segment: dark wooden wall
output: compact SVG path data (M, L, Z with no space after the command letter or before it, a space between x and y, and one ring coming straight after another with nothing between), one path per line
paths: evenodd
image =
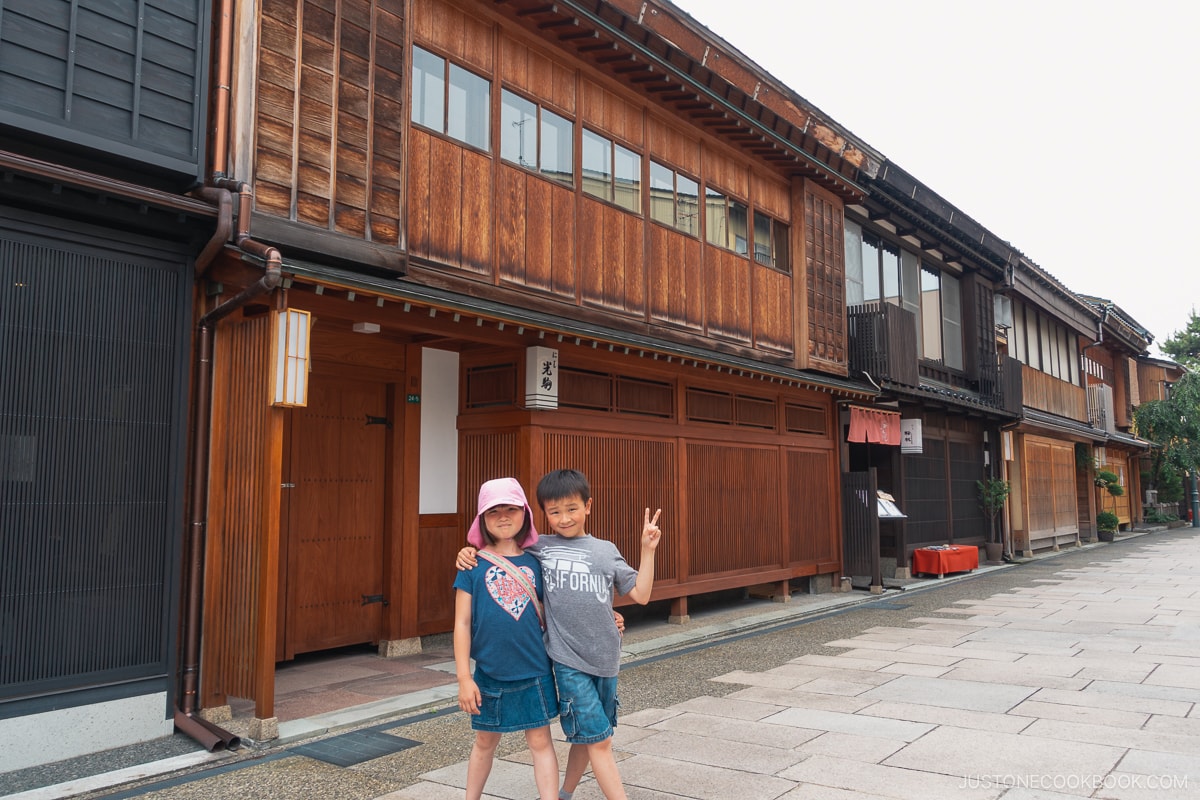
M406 53L403 0L339 0L327 3L310 0L263 0L259 20L258 78L253 119L246 122L256 136L253 178L256 211L357 239L394 247L402 246L403 133L407 122Z
M205 140L210 4L207 0L147 0L143 3L79 2L44 2L40 0L10 0L3 4L0 22L0 123L24 145L53 147L52 160L96 172L181 191L202 178Z

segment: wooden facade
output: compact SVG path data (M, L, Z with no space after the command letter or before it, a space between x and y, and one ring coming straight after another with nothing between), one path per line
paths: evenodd
M879 490L891 494L906 518L879 522L879 557L884 578L909 576L912 550L940 543L983 547L990 536L988 522L979 503L977 481L998 473L1000 430L1019 414L1021 386L1018 365L997 352L994 301L1003 284L1009 246L986 236L969 217L962 215L890 161L877 174L864 201L848 207L846 239L849 373L879 386L883 394L875 400L896 411L912 437L905 449L851 441L843 445L843 465L852 473L874 470ZM964 247L964 236L983 243Z
M531 490L545 471L571 465L591 477L595 499L592 527L632 556L641 508L662 506L664 531L653 598L686 620L688 595L766 583L785 596L797 585L824 592L838 586L841 563L837 400L866 399L874 390L846 377L842 205L863 193L855 182L870 159L847 137L813 117L780 87L756 91L730 61L684 70L649 29L634 37L622 28L640 24L623 9L439 0L345 0L332 6L277 0L239 19L233 69L243 80L230 105L230 171L247 182L226 181L250 216L238 222L260 247L218 259L206 276L227 298L255 284L278 251L283 286L218 325L212 462L206 617L230 620L226 630L206 638L201 683L203 706L216 709L234 697L253 698L262 734L271 732L273 664L303 652L373 642L386 654L405 652L452 625L452 561L469 524L479 483L512 474ZM308 310L314 319L308 407L261 410L260 363L236 355L273 308ZM551 347L559 369L557 410L531 408L525 401L526 350ZM510 152L509 108L526 108L539 133ZM695 37L695 58L712 46L702 30L677 18ZM558 38L562 15L593 36ZM550 123L567 132L547 151ZM437 445L448 424L456 452ZM255 604L230 604L243 591Z
M0 389L0 436L8 445L0 529L21 544L0 604L26 623L13 672L0 674L0 736L34 764L42 736L74 756L74 709L92 704L115 717L113 746L196 726L194 709L217 718L235 697L254 701L253 738L273 737L275 664L305 653L371 642L386 656L411 652L453 623L452 569L482 480L512 474L531 491L546 470L577 466L592 478L594 530L632 557L642 507L663 508L654 602L680 622L692 595L768 583L775 594L837 589L844 567L842 486L857 486L860 471L896 496L908 519L878 525L871 577L881 556L900 575L913 548L931 543L983 544L987 530L973 483L994 469L1013 481L1010 523L1019 550L1066 544L1087 530L1099 505L1076 445L1133 475L1142 443L1127 429L1132 411L1171 380L1134 364L1145 334L1127 319L1079 302L1017 252L665 1L293 0L43 4L18 0L0 13L0 186L0 324L20 343L18 377ZM1114 399L1111 433L1092 427L1087 382L1034 365L997 335L996 297L1016 297L1073 336L1074 353L1093 345L1098 378ZM271 406L272 313L289 307L313 315L305 406ZM16 406L48 414L73 398L103 398L100 434L49 449L17 424ZM878 403L922 424L921 452L847 441L848 405ZM938 277L928 297L859 298L852 270L865 242L896 268ZM540 407L526 398L530 347L555 352L557 408ZM99 609L121 623L67 664L53 648ZM55 518L32 522L14 497L32 497ZM920 305L943 300L962 315L921 316ZM87 365L57 369L64 347ZM1137 489L1128 487L1128 522L1138 519ZM51 289L27 282L63 272Z

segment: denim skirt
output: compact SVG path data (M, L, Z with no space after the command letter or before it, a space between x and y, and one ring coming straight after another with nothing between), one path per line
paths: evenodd
M553 674L512 681L495 680L477 668L473 676L481 694L480 713L471 716L471 727L475 730L501 733L534 729L548 725L558 712L558 702Z

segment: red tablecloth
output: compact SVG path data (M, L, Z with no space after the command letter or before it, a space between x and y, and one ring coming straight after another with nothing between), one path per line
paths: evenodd
M978 567L979 551L976 546L955 546L949 549L934 549L922 548L913 551L913 574L935 574L940 578L945 574L954 572L971 571Z

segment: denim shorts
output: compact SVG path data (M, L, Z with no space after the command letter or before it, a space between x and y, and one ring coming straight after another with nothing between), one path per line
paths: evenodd
M549 674L515 681L505 681L493 679L477 668L473 676L481 694L480 714L470 715L472 730L502 733L527 730L547 726L556 715L558 704L553 676Z
M554 673L558 687L561 724L566 741L573 744L589 744L602 741L612 736L616 725L619 705L616 677L598 677L555 662Z

